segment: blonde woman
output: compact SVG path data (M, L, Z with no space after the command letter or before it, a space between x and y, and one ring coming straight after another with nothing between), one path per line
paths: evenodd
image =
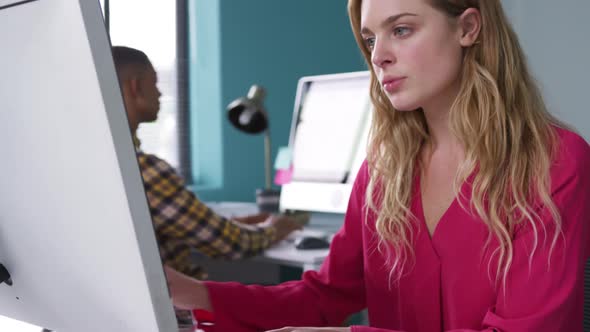
M269 287L194 281L172 271L168 272L174 301L179 306L214 311L217 331L332 331L377 332L499 331L506 332L545 331L582 331L583 269L589 253L590 191L590 147L580 136L565 128L548 113L526 65L519 43L505 16L499 0L350 0L348 7L353 31L372 74L371 95L375 110L368 156L357 177L343 226L332 242L330 253L320 272L307 272L300 281ZM340 326L347 315L367 307L371 326L322 328L282 326Z

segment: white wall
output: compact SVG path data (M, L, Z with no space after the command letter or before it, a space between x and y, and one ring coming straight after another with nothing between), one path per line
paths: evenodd
M550 110L557 116L578 130L586 139L590 141L590 106L588 100L590 96L590 23L587 16L590 11L590 0L503 0L504 7L513 23L529 61L533 73L539 82Z

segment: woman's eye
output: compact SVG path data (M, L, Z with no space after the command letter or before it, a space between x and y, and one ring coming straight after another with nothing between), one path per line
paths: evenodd
M395 28L394 28L393 32L395 36L401 37L405 36L411 32L411 29L408 27L397 27Z
M374 49L375 39L374 37L368 37L364 39L365 43L365 46L370 50Z

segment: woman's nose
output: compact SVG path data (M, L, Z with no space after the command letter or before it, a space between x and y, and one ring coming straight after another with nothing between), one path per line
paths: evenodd
M396 59L393 50L393 45L386 40L376 40L374 46L373 50L371 54L371 60L374 65L382 68L387 66L387 65L395 63Z

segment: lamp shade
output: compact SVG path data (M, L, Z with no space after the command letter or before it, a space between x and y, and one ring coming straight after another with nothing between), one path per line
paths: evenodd
M266 94L264 89L260 86L253 84L250 88L246 97L241 97L231 102L227 107L228 117L233 126L239 130L251 134L255 134L264 133L264 157L265 188L256 190L256 201L261 212L278 212L279 204L280 191L271 188L271 144L268 115L265 109L263 101Z
M236 99L227 106L228 117L230 121L237 129L250 134L258 134L268 129L268 119L266 111L264 107L263 100L265 96L265 91L261 86L253 85L250 89L247 96Z

